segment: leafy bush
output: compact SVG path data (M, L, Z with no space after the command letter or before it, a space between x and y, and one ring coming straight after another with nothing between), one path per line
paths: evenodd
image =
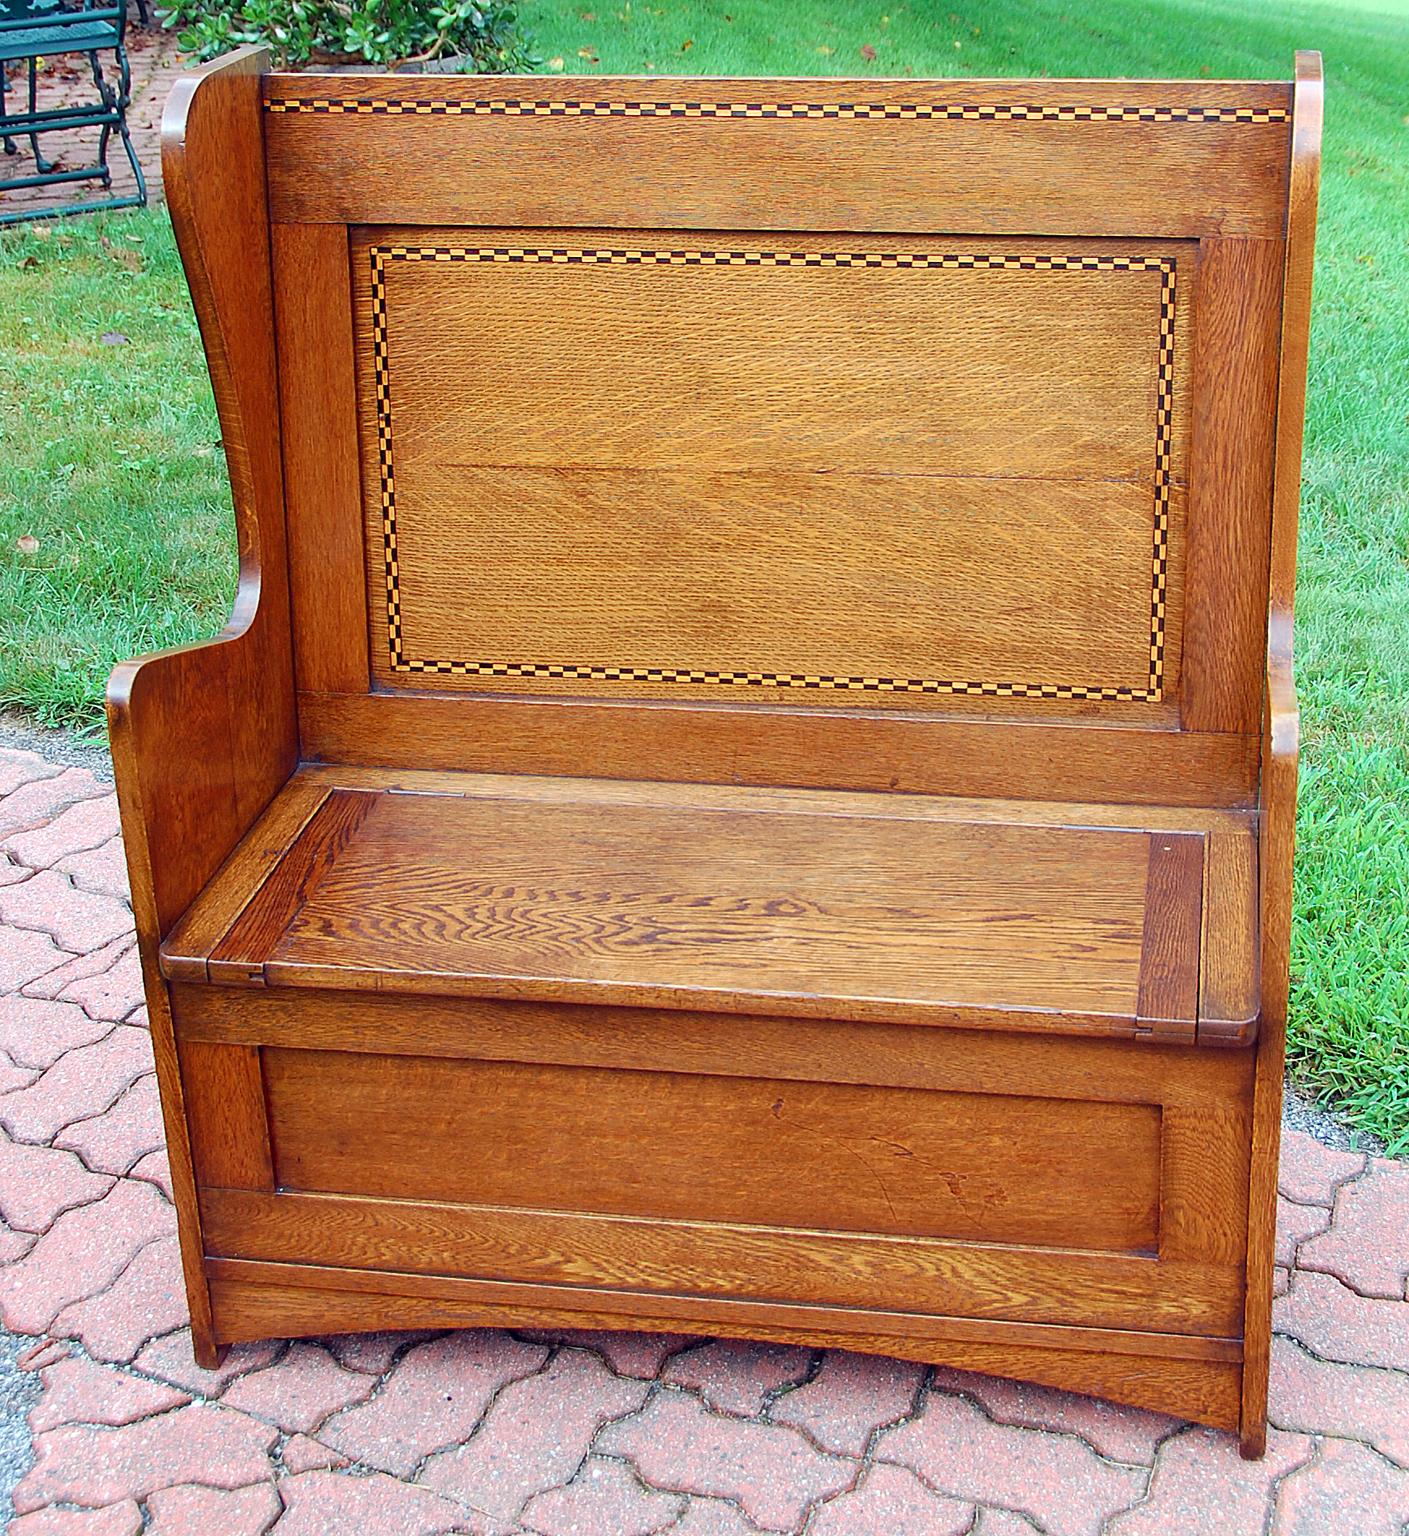
M516 8L510 0L343 0L178 0L162 15L168 26L179 30L182 49L208 59L239 45L253 43L271 47L279 64L361 62L385 64L464 57L466 72L491 73L531 68L535 63L518 30Z

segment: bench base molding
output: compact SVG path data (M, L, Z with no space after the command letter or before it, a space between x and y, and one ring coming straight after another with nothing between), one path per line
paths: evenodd
M1003 1376L1082 1393L1236 1432L1240 1420L1241 1341L1025 1324L978 1324L967 1318L861 1313L682 1297L646 1298L564 1288L506 1284L476 1280L215 1259L206 1264L218 1347L201 1363L214 1365L230 1344L267 1338L400 1329L479 1327L682 1332L848 1350Z

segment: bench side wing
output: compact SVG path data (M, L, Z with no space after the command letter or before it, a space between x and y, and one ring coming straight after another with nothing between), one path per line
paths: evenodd
M164 1107L197 1355L214 1359L198 1215L166 988L157 970L157 945L292 773L297 757L260 94L267 54L246 48L179 81L168 103L163 122L163 166L169 205L209 364L232 486L239 550L239 582L230 621L215 639L119 664L109 681L107 706L123 833Z
M1323 83L1320 54L1300 51L1297 56L1279 379L1259 829L1262 1020L1258 1044L1249 1233L1242 1438L1245 1455L1260 1455L1265 1446L1275 1232L1276 1194L1288 1001L1299 736L1299 714L1293 674L1293 611L1316 222L1321 154Z

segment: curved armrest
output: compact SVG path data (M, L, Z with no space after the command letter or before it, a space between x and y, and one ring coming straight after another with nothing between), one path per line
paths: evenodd
M1293 674L1291 614L1274 610L1269 626L1259 827L1260 903L1262 966L1262 1001L1264 1018L1285 1021L1289 986L1289 962L1299 743L1299 713Z
M245 48L177 82L163 119L163 169L169 205L210 368L232 484L240 557L239 587L230 622L215 640L120 664L110 678L107 706L135 911L145 956L187 907L292 772L297 758L261 109L261 77L268 55Z

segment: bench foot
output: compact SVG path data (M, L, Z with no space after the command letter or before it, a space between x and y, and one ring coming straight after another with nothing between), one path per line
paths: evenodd
M1256 1425L1245 1427L1240 1436L1239 1448L1241 1459L1252 1461L1260 1460L1264 1456L1267 1445L1267 1432L1265 1419Z
M193 1356L197 1365L206 1370L217 1370L222 1366L228 1355L231 1347L229 1343L217 1343L202 1330L197 1329L193 1324L192 1333Z

